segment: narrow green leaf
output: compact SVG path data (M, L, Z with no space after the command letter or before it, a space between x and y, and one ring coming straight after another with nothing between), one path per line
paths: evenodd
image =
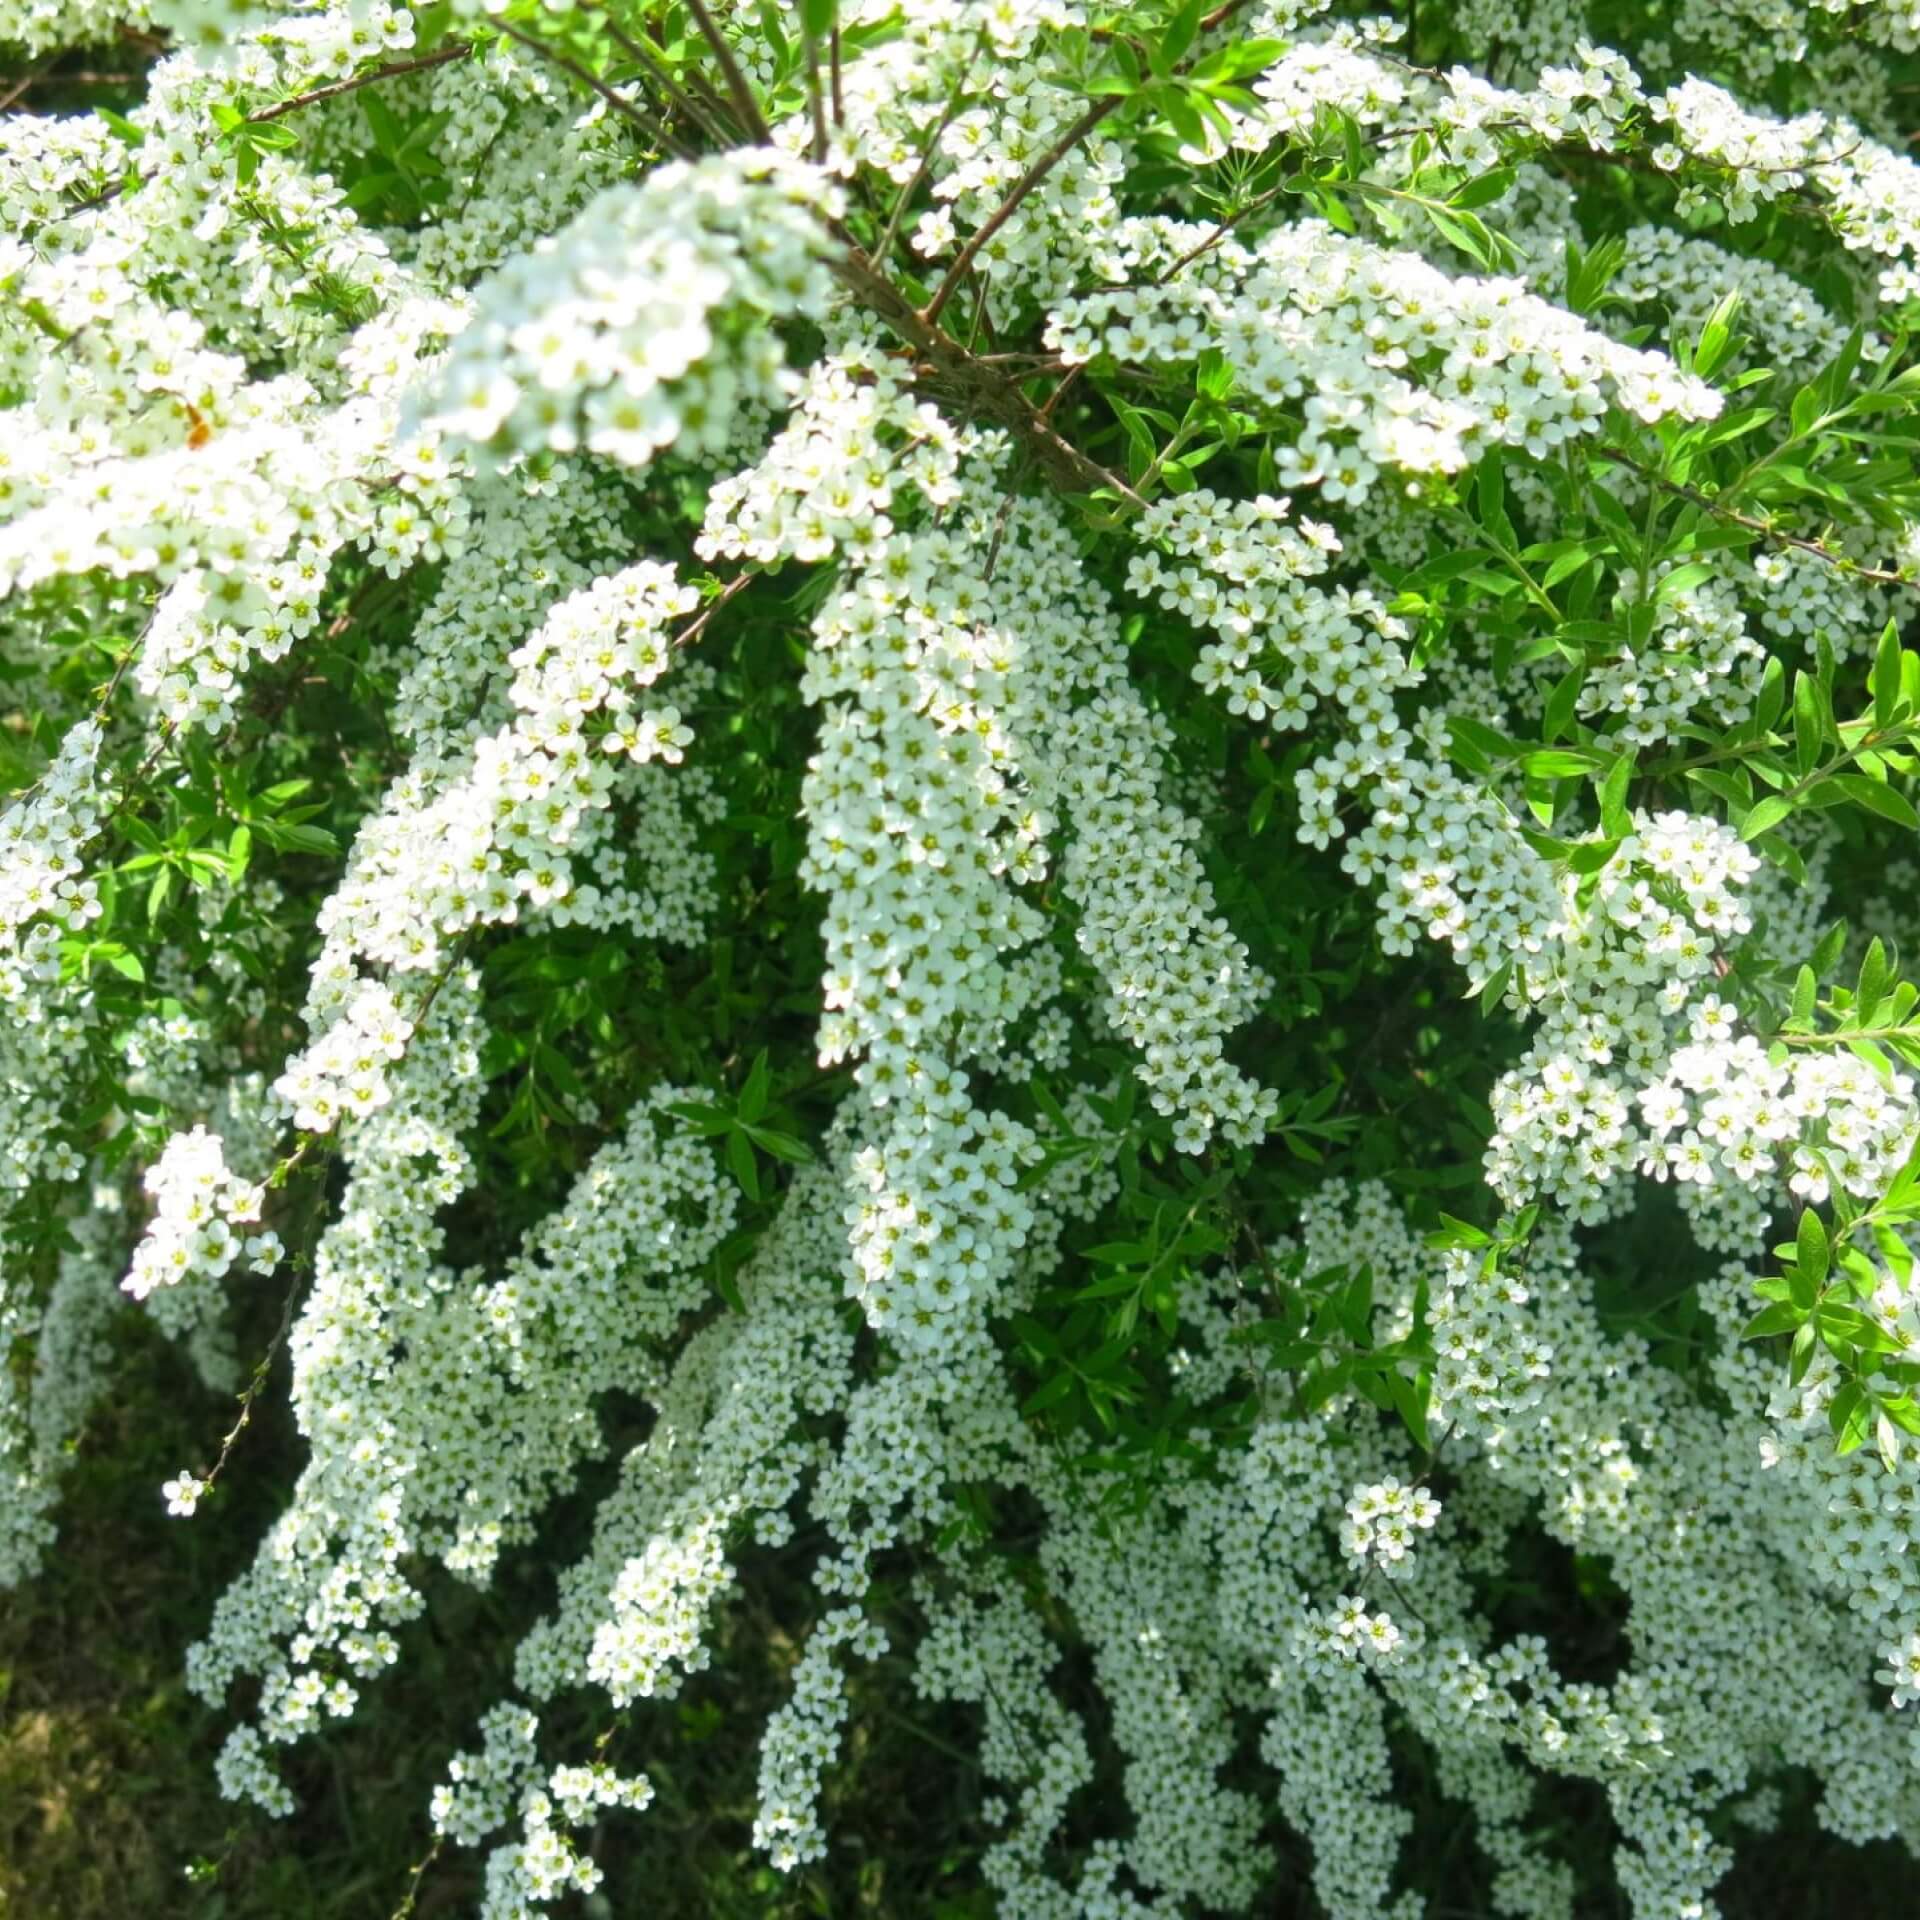
M1740 837L1745 841L1751 842L1761 837L1789 817L1793 810L1792 803L1780 795L1768 795L1753 806L1743 818L1740 827Z
M1899 709L1901 688L1901 651L1894 621L1889 618L1880 637L1870 681L1874 705L1874 723L1877 730L1883 731L1891 725Z
M1742 1331L1742 1339L1756 1340L1794 1331L1802 1325L1806 1318L1805 1312L1790 1302L1780 1302L1767 1307L1749 1321Z
M742 1189L750 1200L760 1201L761 1193L757 1167L752 1147L745 1133L737 1128L729 1131L727 1138L727 1154L730 1167Z
M1830 1268L1830 1247L1824 1222L1814 1208L1808 1207L1801 1213L1796 1233L1796 1263L1802 1276L1816 1289L1824 1283Z
M1857 1382L1848 1381L1837 1390L1828 1408L1829 1423L1837 1443L1837 1452L1843 1456L1854 1452L1864 1443L1871 1429L1872 1410L1865 1391Z

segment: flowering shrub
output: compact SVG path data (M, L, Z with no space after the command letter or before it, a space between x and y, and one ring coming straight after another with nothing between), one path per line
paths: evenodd
M1318 0L457 1L413 13L378 0L0 0L0 39L24 57L0 131L0 785L0 1578L31 1581L55 1537L69 1443L112 1393L117 1316L148 1315L243 1412L152 1494L184 1529L219 1529L282 1352L305 1468L185 1662L223 1726L221 1792L295 1815L305 1746L378 1702L450 1588L534 1568L546 1611L502 1635L468 1746L414 1784L435 1848L479 1850L486 1920L526 1920L645 1848L686 1692L752 1620L779 1635L783 1698L736 1739L764 1859L787 1874L831 1857L823 1795L870 1712L937 1724L962 1778L964 1884L1014 1920L1252 1913L1301 1872L1333 1920L1412 1920L1462 1825L1486 1912L1706 1916L1741 1847L1801 1804L1841 1843L1920 1839L1920 986L1901 975L1920 883L1920 182L1902 115L1920 88L1920 10L1902 0L1472 1L1370 14ZM116 37L142 53L115 108L84 108L71 53Z

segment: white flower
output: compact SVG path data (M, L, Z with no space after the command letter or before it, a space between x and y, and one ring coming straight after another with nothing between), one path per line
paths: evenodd
M180 1475L163 1483L162 1492L167 1502L167 1510L170 1515L190 1516L195 1512L197 1504L207 1491L207 1484L189 1472L183 1471Z

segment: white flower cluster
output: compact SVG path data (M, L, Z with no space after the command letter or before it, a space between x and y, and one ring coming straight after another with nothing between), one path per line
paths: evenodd
M727 447L739 408L780 403L786 396L784 357L773 322L821 309L829 285L820 217L837 206L831 182L802 162L772 151L747 151L656 169L641 185L609 187L557 236L511 258L475 295L475 312L422 406L425 424L475 446L567 452L580 448L638 467L669 445L716 453Z
M285 1253L276 1233L245 1234L243 1229L259 1220L263 1189L240 1179L226 1167L222 1138L197 1125L191 1131L175 1135L145 1175L143 1185L154 1201L154 1213L122 1285L134 1299L143 1299L157 1286L172 1286L196 1271L217 1279L242 1256L255 1272L272 1272Z
M1303 730L1324 701L1349 735L1335 759L1345 783L1392 768L1407 743L1392 697L1397 690L1419 684L1421 676L1406 657L1407 628L1371 592L1307 584L1328 569L1339 545L1330 528L1308 520L1296 527L1287 520L1289 501L1268 496L1228 503L1204 488L1157 503L1140 518L1139 535L1165 548L1180 563L1170 569L1152 548L1136 555L1129 564L1128 587L1218 635L1200 650L1192 677L1249 722Z
M453 510L447 474L430 448L395 449L396 392L361 394L338 410L311 418L312 388L296 378L236 389L217 403L195 378L182 342L148 348L168 369L152 382L180 380L208 408L210 441L90 458L76 457L91 436L76 431L74 449L48 445L41 460L20 459L19 501L32 505L0 530L0 579L20 588L97 568L114 577L149 576L164 588L138 652L135 681L171 724L215 730L233 722L247 671L256 661L275 662L319 627L319 597L333 556L352 541L374 549L390 572L440 555ZM446 311L436 303L414 303L381 329L393 354L408 362ZM116 336L115 357L126 355L127 343ZM80 338L108 338L91 326Z
M471 979L450 983L401 1071L400 1098L349 1136L355 1186L381 1201L380 1221L349 1211L320 1241L312 1292L290 1334L296 1404L314 1449L291 1506L250 1574L230 1591L191 1665L196 1689L217 1700L243 1671L263 1675L260 1728L272 1742L293 1742L314 1730L317 1703L343 1713L352 1703L313 1689L337 1661L367 1679L395 1657L390 1628L418 1611L419 1593L401 1566L407 1555L426 1552L463 1577L481 1580L601 1441L593 1406L608 1389L651 1385L654 1350L705 1295L705 1264L734 1221L734 1189L719 1177L711 1148L674 1128L665 1108L687 1090L663 1086L635 1108L624 1134L596 1154L567 1197L496 1279L456 1278L437 1264L436 1210L463 1190L471 1165L443 1128L472 1111L477 1073L469 1038L443 1026L473 995ZM394 1186L408 1189L406 1231L395 1238ZM412 1163L425 1152L441 1159L440 1177L421 1181Z
M1277 449L1282 484L1316 486L1328 503L1365 500L1383 469L1418 474L1457 472L1491 448L1513 447L1542 459L1599 428L1610 404L1646 420L1713 418L1722 405L1717 391L1661 354L1626 348L1512 280L1452 278L1413 255L1386 250L1313 220L1278 227L1255 246L1227 241L1172 280L1062 302L1049 317L1046 342L1072 363L1106 352L1124 363L1180 364L1213 349L1225 357L1243 400L1305 422L1297 438ZM1128 235L1144 261L1179 257L1184 230L1145 221Z
M125 1226L118 1194L105 1187L96 1193L94 1208L74 1219L75 1246L61 1253L54 1285L41 1301L21 1282L10 1246L7 1272L0 1279L0 1488L0 1586L13 1587L38 1572L57 1532L51 1515L60 1494L60 1480L87 1415L109 1381L112 1352L105 1336L110 1315L122 1300L116 1284L124 1256Z
M572 1890L591 1894L603 1878L590 1857L581 1853L566 1830L592 1825L606 1807L643 1811L654 1795L646 1776L622 1777L604 1762L555 1768L543 1778L537 1747L538 1717L513 1703L504 1701L481 1716L481 1749L457 1754L449 1761L447 1782L433 1789L431 1809L436 1832L472 1847L519 1816L522 1838L495 1849L488 1862L485 1895L479 1910L486 1920L520 1920Z
M266 33L304 42L312 37L300 29L320 25L324 39L334 44L339 71L348 72L360 60L412 46L412 14L404 8L391 8L382 0L363 0L317 17L301 8L290 23L280 8L257 4L257 0L146 0L146 17L180 46L192 48L201 59L213 63L224 57L243 58L253 37ZM350 30L344 34L339 29L349 22Z
M1450 1250L1428 1312L1435 1353L1429 1422L1451 1432L1480 1435L1493 1445L1502 1431L1541 1402L1553 1370L1553 1348L1541 1335L1537 1316L1526 1311L1532 1296L1523 1274L1493 1264L1466 1248Z
M414 1028L392 991L379 981L358 978L333 1002L330 1020L314 1042L286 1068L274 1085L299 1130L329 1132L340 1119L375 1112L391 1098L387 1068L404 1057Z
M1616 716L1620 722L1609 737L1627 746L1658 746L1677 736L1688 722L1732 725L1744 719L1753 707L1767 659L1766 651L1749 635L1739 602L1729 585L1705 579L1665 594L1654 581L1652 630L1641 649L1624 642L1615 658L1602 662L1583 682L1577 705L1582 716ZM1635 583L1629 575L1623 582L1622 601Z
M1812 293L1772 263L1736 253L1704 237L1642 223L1621 236L1626 252L1620 271L1609 284L1609 292L1626 303L1663 309L1675 337L1693 340L1730 290L1741 299L1733 320L1734 330L1754 337L1745 359L1803 375L1834 359L1846 340L1847 328Z
M45 966L60 926L77 931L101 913L97 882L84 876L80 853L95 831L104 808L98 769L103 739L99 723L87 719L69 729L39 782L0 813L0 945L20 949L25 928L24 955L30 965Z
M1411 1570L1411 1552L1422 1531L1433 1529L1439 1518L1442 1505L1424 1486L1405 1487L1391 1475L1381 1482L1357 1488L1346 1504L1341 1548L1357 1566L1375 1566L1389 1578L1400 1578ZM1374 1640L1376 1651L1389 1651Z
M474 925L515 921L524 910L584 924L609 926L649 918L652 902L625 886L576 885L573 861L600 848L617 788L613 760L678 762L691 735L674 707L634 709L631 688L649 686L669 665L669 622L698 603L668 567L646 561L595 583L554 607L541 627L512 655L514 722L475 743L471 768L422 806L407 792L360 831L346 878L321 912L327 942L309 1006L316 1037L276 1083L300 1127L326 1132L340 1116L372 1112L387 1099L386 1065L403 1054L412 1022L390 987L357 974L362 957L417 975L442 965L449 946ZM596 735L588 724L604 714L612 724Z

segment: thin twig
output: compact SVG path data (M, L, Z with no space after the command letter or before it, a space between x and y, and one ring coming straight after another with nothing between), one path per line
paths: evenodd
M347 94L381 81L435 68L461 58L472 52L472 42L456 42L414 59L388 64L297 95L246 116L248 125L273 121L325 100Z
M1016 183L986 222L970 237L920 316L928 323L935 323L984 246L996 235L1024 201L1096 126L1123 104L1122 96L1104 96L1076 120Z
M391 1920L410 1920L415 1911L417 1894L421 1882L427 1872L437 1861L443 1845L443 1836L436 1835L427 1852L413 1867L401 1901L394 1911Z
M1064 440L1015 384L976 359L939 327L929 322L860 249L849 244L846 255L834 265L836 273L865 306L906 341L925 363L920 383L959 397L965 407L1012 431L1047 476L1067 491L1080 494L1108 491L1133 511L1143 509L1146 504L1125 481Z
M1617 448L1606 445L1599 449L1601 457L1616 461L1668 492L1733 525L1737 525L1775 543L1802 551L1849 575L1876 584L1920 589L1920 580L1898 572L1865 566L1809 537L1788 532L1769 522L1740 512L1690 486L1670 480Z
M1229 218L1221 221L1210 235L1172 263L1154 284L1163 287L1186 267L1219 245L1237 225L1262 211L1290 190L1290 183L1284 183L1260 195Z
M676 648L687 646L697 639L714 617L757 576L757 570L750 569L734 576L694 619L674 637L670 644Z
M222 1440L217 1458L211 1469L201 1477L203 1494L213 1489L250 1420L255 1401L268 1382L273 1362L290 1329L295 1302L301 1290L303 1275L297 1266L287 1289L277 1327L240 1398L237 1418ZM318 1169L318 1193L324 1203L326 1167ZM308 1226L317 1220L319 1209L317 1205Z
M721 68L743 128L762 145L772 145L772 136L752 89L732 50L703 0L686 0L702 34L712 49Z
M552 46L526 33L503 18L497 18L493 24L517 43L548 59L588 87L653 141L680 159L689 160L695 157L693 150L674 138L655 117L618 92L581 64Z
M626 33L610 13L602 9L600 16L610 35L620 47L652 74L655 83L675 106L705 138L717 146L726 145L726 134L706 118L705 110L674 80L664 63L646 43Z
M819 72L819 49L817 41L810 33L803 39L807 70L806 83L812 129L811 157L816 165L825 164L828 148L827 125Z
M55 55L49 54L28 68L0 97L0 113L10 111L21 98L45 77Z
M37 88L68 86L84 87L132 85L142 77L135 72L109 72L84 70L74 70L33 72L21 77L5 95L0 97L0 113L6 112L27 92Z
M1018 480L1025 476L1020 474L1008 488L997 513L982 576L984 584L991 585L997 568L997 563L1015 499Z
M901 189L872 256L875 261L884 264L889 258L903 212L928 175L934 150L941 136L956 116L981 45L977 39L967 62L958 75L940 118L929 130L923 145L915 172Z

